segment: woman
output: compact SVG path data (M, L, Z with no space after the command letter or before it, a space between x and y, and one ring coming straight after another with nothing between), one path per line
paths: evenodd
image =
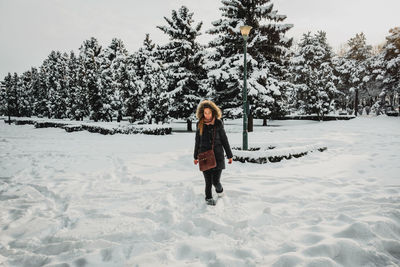
M223 188L220 181L222 170L225 169L224 154L223 148L227 154L228 162L231 165L233 156L221 119L222 115L221 111L214 102L207 100L203 100L199 105L196 112L196 116L199 120L197 124L194 153L194 164L198 165L198 154L205 151L212 149L213 132L215 127L214 152L217 165L216 167L203 172L205 180L205 200L208 205L215 205L216 203L212 196L212 186L213 184L219 197L224 196Z

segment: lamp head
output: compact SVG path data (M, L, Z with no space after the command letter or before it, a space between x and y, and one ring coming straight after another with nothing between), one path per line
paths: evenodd
M249 34L251 29L252 29L252 27L247 25L243 25L245 26L241 26L240 29L242 35L245 40L247 40Z

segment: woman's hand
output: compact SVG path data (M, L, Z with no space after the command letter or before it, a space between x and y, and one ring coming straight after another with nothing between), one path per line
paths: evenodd
M229 158L228 161L229 164L232 164L232 158Z
M198 164L198 160L196 158L194 161L195 166L196 165Z

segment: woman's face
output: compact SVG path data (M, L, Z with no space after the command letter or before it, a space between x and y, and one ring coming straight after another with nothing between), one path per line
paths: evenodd
M210 120L212 117L212 110L209 108L205 108L204 111L204 116L206 120Z

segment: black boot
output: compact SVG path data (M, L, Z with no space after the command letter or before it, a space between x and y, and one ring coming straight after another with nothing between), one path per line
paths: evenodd
M211 205L215 206L216 204L216 200L212 199L214 198L208 198L210 199L206 199L206 203L207 205Z

